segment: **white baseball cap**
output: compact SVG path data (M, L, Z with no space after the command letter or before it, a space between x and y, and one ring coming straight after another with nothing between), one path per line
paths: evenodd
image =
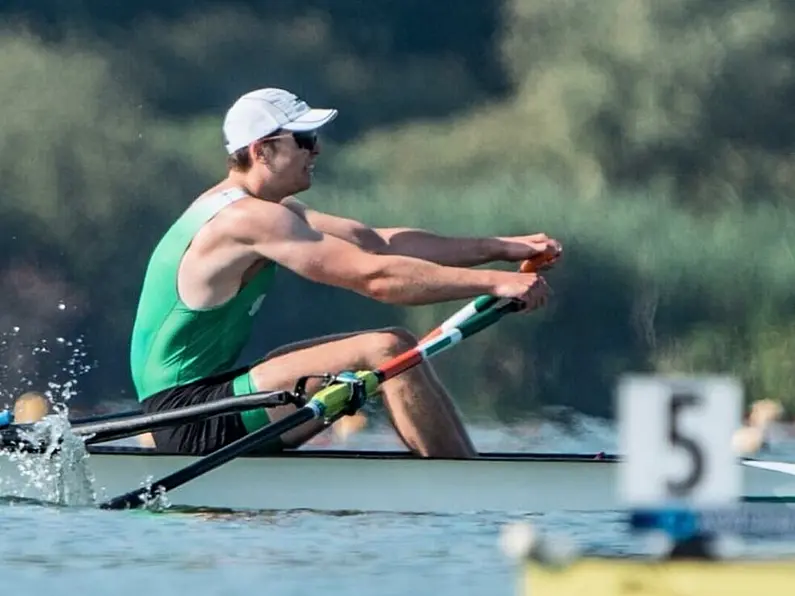
M335 119L338 113L337 109L315 109L289 91L277 88L264 88L249 92L237 99L227 112L223 124L223 131L227 152L231 154L255 141L281 129L296 132L303 132L316 130Z

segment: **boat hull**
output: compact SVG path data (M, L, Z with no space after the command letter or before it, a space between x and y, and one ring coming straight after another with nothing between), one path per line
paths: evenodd
M623 509L617 491L617 463L613 458L601 459L588 455L485 454L478 460L419 459L402 452L361 452L306 450L275 456L241 457L168 493L167 500L170 505L201 508L247 510L277 510L304 509L328 511L371 511L450 514L480 512L545 513L555 511L606 511ZM163 477L195 461L194 457L156 454L138 448L94 448L81 465L65 465L56 458L47 464L41 456L29 455L24 458L27 470L39 468L36 474L19 472L20 462L9 461L8 456L0 456L0 496L89 505L129 491ZM761 497L795 495L795 477L777 471L743 466L744 495ZM83 466L90 473L90 498L86 489L89 480L81 477Z

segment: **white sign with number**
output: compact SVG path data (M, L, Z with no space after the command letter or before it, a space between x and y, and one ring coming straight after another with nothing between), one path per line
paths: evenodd
M623 377L618 389L619 451L622 456L619 475L620 495L625 505L635 507L676 505L699 506L721 506L735 501L741 493L742 481L741 469L732 448L732 436L741 423L743 392L741 385L731 377L664 377L639 375Z

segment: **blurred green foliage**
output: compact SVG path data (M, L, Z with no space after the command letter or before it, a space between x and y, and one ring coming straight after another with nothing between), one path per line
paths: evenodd
M564 241L566 260L548 276L557 296L547 312L506 322L438 359L440 373L468 414L512 418L547 404L567 405L591 414L610 415L615 376L628 371L729 372L742 376L750 398L775 397L795 412L795 204L794 116L795 84L795 5L787 0L515 0L472 2L259 1L128 3L9 0L0 9L6 27L0 31L0 286L5 298L0 324L7 332L0 355L5 398L31 378L38 384L63 376L55 359L28 349L43 337L84 337L96 366L79 380L83 404L117 397L132 401L127 363L127 340L147 256L159 236L192 198L224 173L219 120L229 102L251 88L273 84L297 90L312 104L338 106L342 115L329 129L316 187L304 196L312 204L377 225L409 225L470 236L546 231ZM250 358L280 343L330 332L400 323L421 334L455 309L454 303L404 310L376 304L335 289L313 286L283 271L284 285L266 303L279 317L263 317Z

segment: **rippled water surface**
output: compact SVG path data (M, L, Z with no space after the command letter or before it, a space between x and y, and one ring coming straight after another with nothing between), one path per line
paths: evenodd
M508 517L486 516L412 516L388 514L337 516L307 512L241 515L163 514L67 509L26 504L2 506L3 532L0 554L4 584L36 587L36 593L91 594L173 594L176 589L190 590L193 594L365 594L512 594L516 568L498 549L498 533ZM547 527L565 528L589 541L600 536L620 548L625 542L615 526L616 514L593 514L572 519L545 519L540 522Z
M446 595L516 595L517 568L498 548L500 529L519 517L488 515L445 516L382 514L333 515L308 512L188 513L107 512L89 508L46 506L38 503L0 502L0 571L4 585L19 594L65 594L172 595L180 592L194 595L313 594ZM567 534L585 549L612 552L637 552L643 544L625 532L619 512L560 514L527 518L543 529ZM548 433L534 435L528 450L592 450L611 449L610 438L593 431L575 445L553 440ZM477 435L480 448L516 448L517 436L485 431ZM795 554L795 542L779 539L751 544L757 550ZM364 437L358 447L372 447L384 438ZM318 479L318 490L322 492L322 478Z

